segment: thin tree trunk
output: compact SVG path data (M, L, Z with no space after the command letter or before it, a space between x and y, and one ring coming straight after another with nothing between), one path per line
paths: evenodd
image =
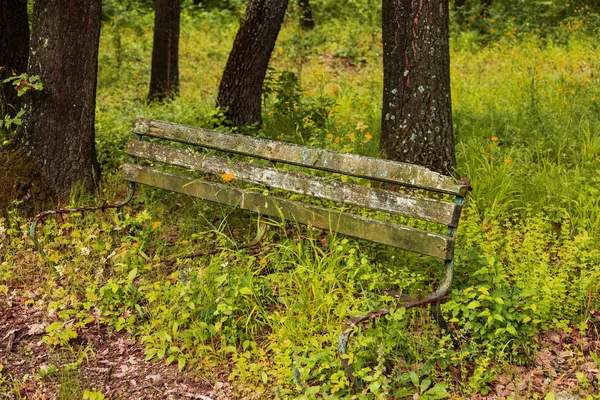
M380 153L380 157L421 165L447 175L455 165L450 89L449 40L448 2L443 0L383 0L383 19L384 83Z
M11 76L13 72L19 74L24 73L27 69L27 65L29 46L29 27L26 0L0 0L0 86L4 89L0 93L0 119L7 114L13 117L21 107L21 103L16 91L12 85L1 83L5 79Z
M24 126L23 143L40 165L43 179L64 198L68 196L71 188L78 182L83 182L88 188L99 179L99 166L96 158L94 125L98 51L102 0L36 0L33 15L29 68L30 74L39 75L45 90L31 94Z
M312 14L312 9L309 0L298 0L298 4L301 12L300 25L304 30L308 30L313 29L315 25Z
M156 0L154 34L150 88L148 98L149 101L161 101L168 98L171 98L179 94L179 75L178 58L180 23L180 0Z
M261 104L262 88L268 65L285 13L289 0L250 0L245 16L238 31L221 80L217 102L218 106L225 111L225 115L234 125L239 126L262 123Z
M492 0L481 0L480 3L480 7L479 16L482 17L486 17L488 16L489 8L490 8L492 4Z

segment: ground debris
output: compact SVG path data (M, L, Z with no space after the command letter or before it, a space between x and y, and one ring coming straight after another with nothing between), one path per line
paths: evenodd
M213 387L213 384L192 374L179 371L175 365L167 365L163 362L146 362L142 346L124 334L111 331L102 325L94 324L81 331L73 346L72 352L53 348L41 342L39 335L43 334L48 321L44 321L44 314L33 308L25 305L25 299L20 299L15 296L8 301L0 298L0 369L2 376L11 378L13 385L6 398L20 398L53 400L64 397L65 386L76 392L85 390L99 391L108 399L195 399L206 400L229 399L222 388ZM81 354L85 350L85 355L80 357L83 361L74 369L74 354ZM1 391L9 390L2 386Z

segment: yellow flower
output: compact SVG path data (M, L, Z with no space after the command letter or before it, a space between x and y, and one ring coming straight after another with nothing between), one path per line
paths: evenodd
M349 137L350 140L354 140L355 138L354 134L350 134Z
M366 133L365 136L366 140L368 141L372 139L373 137L370 133Z
M507 158L503 161L506 163L510 163L512 160L509 158Z
M138 248L139 248L140 244L136 242L136 243L133 244L133 247Z
M328 116L330 118L334 116L334 114L333 113L329 113Z
M183 240L182 243L184 245L186 245L190 242L187 240Z
M267 262L266 258L262 258L264 259L261 259L259 263L263 266L267 264Z
M308 105L307 108L309 110L313 109L312 108L312 105Z
M491 138L492 142L493 140L494 142L499 140L498 137L495 136Z
M225 182L230 182L235 176L234 174L230 173L224 173L226 174L222 174L221 177Z
M333 138L333 134L332 133L328 133L330 134L327 134L327 138L332 139Z
M155 229L157 229L159 227L160 223L159 221L155 221L153 224L152 228Z

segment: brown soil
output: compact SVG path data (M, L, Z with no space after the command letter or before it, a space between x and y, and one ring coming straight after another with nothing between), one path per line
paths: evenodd
M43 312L27 306L23 298L5 296L0 292L0 368L0 398L52 399L81 398L83 390L100 391L108 399L194 399L211 400L232 398L227 384L210 382L181 371L174 365L167 366L164 362L146 362L142 346L129 338L127 334L114 332L101 325L92 325L81 331L72 344L72 350L56 349L43 343L41 339L46 325ZM12 380L12 384L2 384L2 376Z

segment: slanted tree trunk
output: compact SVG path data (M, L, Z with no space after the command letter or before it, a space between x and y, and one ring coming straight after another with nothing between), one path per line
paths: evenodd
M46 182L65 199L73 185L82 181L89 189L99 177L99 166L96 158L94 125L98 51L102 0L36 0L34 5L29 66L30 75L40 75L45 90L31 94L24 125L23 143L40 165L42 175Z
M300 23L301 27L305 30L313 29L315 25L312 14L312 9L309 0L298 0L298 5L300 9L301 14Z
M443 0L383 0L383 22L382 27L383 41L384 83L380 151L380 157L421 165L447 175L455 165L450 89L449 38L448 2Z
M180 0L156 0L155 7L155 18L150 87L148 101L162 101L168 98L172 98L179 94L179 77L178 56L180 24Z
M4 88L0 94L0 120L7 114L13 117L20 108L21 104L16 91L12 85L1 83L5 79L11 76L13 72L19 74L24 73L27 69L27 63L29 51L29 27L26 0L0 0L0 86Z
M239 126L262 123L261 108L261 102L262 88L268 65L285 13L289 0L250 0L245 16L238 31L221 80L217 102L218 106L225 111L225 115L234 125Z
M490 8L492 4L492 0L481 0L480 3L480 7L479 16L484 18L488 16L489 8Z

